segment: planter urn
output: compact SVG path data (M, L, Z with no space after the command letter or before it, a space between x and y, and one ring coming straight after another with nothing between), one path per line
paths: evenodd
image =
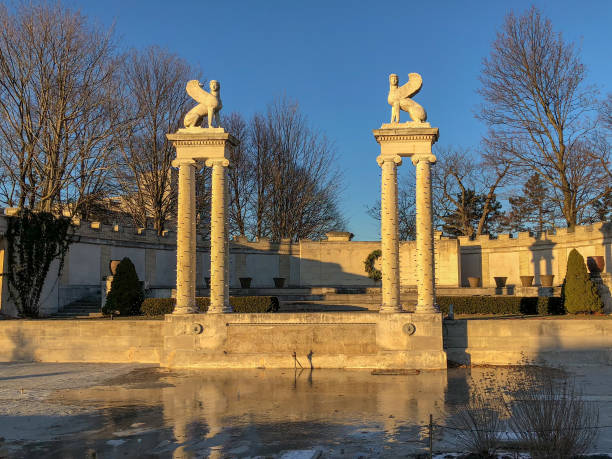
M284 288L285 278L279 277L274 277L273 279L275 288Z
M467 278L470 288L476 288L480 286L480 277L469 277Z
M543 287L552 287L553 285L554 275L540 275L540 280L542 288Z
M120 264L121 260L110 260L109 265L109 270L112 276L116 275L116 271L119 264Z
M496 288L504 288L506 285L507 277L494 277L495 285L496 283Z
M252 278L248 277L241 277L239 279L241 287L242 288L246 289L250 288Z
M532 275L528 275L524 276L520 276L521 283L523 287L531 287L533 283L534 276Z
M587 259L587 266L591 274L598 274L604 271L605 265L605 260L603 256L588 256Z

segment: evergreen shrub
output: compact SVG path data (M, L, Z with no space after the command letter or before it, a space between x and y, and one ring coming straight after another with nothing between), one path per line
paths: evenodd
M586 268L583 256L575 249L572 249L568 257L566 276L562 289L562 297L564 300L564 306L568 313L589 313L602 311L603 307L603 303L598 292L596 285L592 282Z
M139 280L134 266L130 259L126 257L121 260L117 268L116 273L113 278L110 291L109 290L103 310L103 314L110 314L118 311L120 315L135 315L140 314L140 306L144 298L144 294L141 282Z
M554 315L565 314L562 299L558 297L525 297L503 296L441 296L436 298L441 311L446 314L449 312L449 305L453 305L454 314L497 314L502 315L506 314L529 315Z
M229 301L235 313L256 313L277 312L279 308L279 302L277 297L265 296L247 296L243 297L230 297ZM176 302L176 298L148 298L143 301L141 307L141 312L148 316L154 316L168 314L173 312ZM206 312L210 304L210 297L196 297L196 305L201 312Z

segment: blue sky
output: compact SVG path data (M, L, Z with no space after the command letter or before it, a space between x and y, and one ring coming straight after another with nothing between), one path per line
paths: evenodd
M204 77L221 81L224 112L238 111L247 116L264 108L277 97L286 96L297 101L313 127L324 132L336 145L338 167L342 170L344 178L341 206L356 240L379 240L379 224L366 215L365 208L377 201L380 191L380 171L375 159L380 150L370 131L389 121L390 109L386 101L389 73L398 73L403 84L409 72L419 72L424 78L423 90L414 98L428 111L428 121L440 129L439 146L453 145L477 149L486 128L472 116L480 98L476 94L482 59L489 54L492 42L508 11L523 12L533 3L552 20L554 28L581 47L583 60L588 69L590 82L599 85L602 95L612 91L612 1L449 1L408 2L358 1L184 1L71 1L63 3L79 9L93 21L106 25L114 24L122 46L136 48L156 44L178 54L200 69ZM399 177L407 175L411 164L404 161Z

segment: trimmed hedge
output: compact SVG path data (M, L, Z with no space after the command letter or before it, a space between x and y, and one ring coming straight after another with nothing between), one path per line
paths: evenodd
M576 249L572 249L568 257L566 277L563 284L562 291L562 296L566 310L571 314L601 312L603 309L603 304L597 288L591 279L585 265L584 258Z
M451 303L455 314L509 314L532 315L556 315L565 314L562 298L556 297L525 297L503 296L441 296L436 298L441 311L447 315Z
M139 308L144 298L144 293L141 281L140 282L134 265L128 257L124 257L119 263L115 274L112 281L110 290L106 298L105 304L102 309L104 314L110 314L118 311L121 316L139 314Z
M279 308L279 302L277 297L263 296L247 296L243 297L230 297L230 303L235 313L256 313L277 312ZM148 298L143 301L141 307L141 312L148 316L154 316L168 314L173 312L176 302L176 298ZM206 312L210 304L210 297L196 297L196 305L201 312Z

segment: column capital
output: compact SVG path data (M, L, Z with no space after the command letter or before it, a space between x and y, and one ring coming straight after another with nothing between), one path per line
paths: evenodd
M402 158L398 155L379 155L376 159L376 160L380 167L386 162L390 161L394 162L398 166L402 164Z
M204 164L208 167L219 166L228 167L229 165L229 160L224 158L218 158L214 159L207 159Z
M436 163L437 159L435 155L431 154L416 154L418 155L413 155L411 158L412 163L416 166L420 161L426 161L430 163Z
M376 140L380 145L382 155L398 155L402 157L409 157L420 154L431 154L432 146L438 139L438 129L429 127L404 127L404 125L399 125L395 128L387 128L374 130L373 133Z
M192 128L180 129L175 133L167 134L166 136L176 149L176 158L182 158L193 159L203 161L210 159L218 159L229 158L233 149L241 143L236 138L222 129Z
M172 167L178 168L182 166L194 166L196 165L196 161L192 159L184 158L178 158L174 160L171 162Z

